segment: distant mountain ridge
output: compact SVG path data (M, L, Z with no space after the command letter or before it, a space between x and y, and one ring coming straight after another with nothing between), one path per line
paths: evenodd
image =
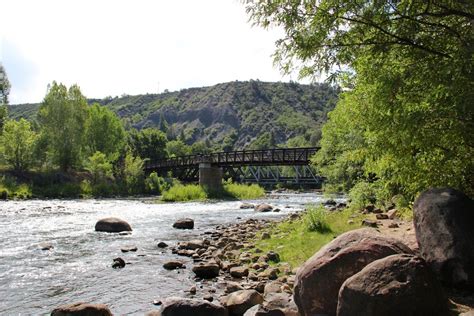
M150 127L160 128L168 133L169 138L180 138L189 144L201 141L217 150L266 147L284 144L293 139L295 143L307 142L307 145L314 145L319 141L321 125L327 120L327 113L333 109L338 98L339 88L326 84L318 84L304 85L292 82L288 83L278 82L240 81L223 83L207 87L183 89L179 91L162 93L99 99L88 99L89 103L97 102L108 107L122 118L126 126L140 129ZM9 113L11 117L16 119L22 117L32 120L35 119L39 104L10 105Z

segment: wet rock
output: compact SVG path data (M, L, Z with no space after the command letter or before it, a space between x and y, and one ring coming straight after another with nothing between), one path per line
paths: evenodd
M56 308L51 312L51 316L112 316L111 312L107 306L103 304L91 304L81 302L77 303L62 305Z
M154 300L152 303L152 304L157 306L162 305L162 301L160 300Z
M191 295L195 295L197 292L196 286L192 286L189 290L189 292Z
M257 212L270 212L274 209L273 208L271 205L263 203L263 204L256 205L254 209Z
M294 299L300 313L304 316L322 314L335 315L336 313L338 292L340 287L345 280L359 271L371 262L393 254L407 253L411 253L410 249L398 240L384 236L373 229L363 228L342 234L325 246L303 264L298 270L296 277L294 291Z
M95 231L105 232L116 233L127 231L132 231L132 229L130 225L126 221L113 217L108 217L110 218L105 218L98 221L95 226Z
M193 229L194 227L194 220L190 218L181 218L183 219L178 219L173 225L174 228L181 229Z
M121 248L121 252L125 253L130 252L135 252L139 249L136 247L123 247L125 248Z
M213 296L209 295L205 295L204 297L203 295L203 300L210 301L208 302L213 302L214 299Z
M448 315L447 300L439 282L424 260L417 256L400 254L391 256L372 262L359 272L346 280L340 290L337 311L338 316L360 315L371 316L383 315L387 316L408 315Z
M220 316L227 316L228 314L227 310L222 306L215 304L205 300L188 299L175 297L171 297L164 300L160 311L162 316L207 316L211 315Z
M163 268L167 270L172 270L185 268L183 262L179 261L169 261L163 264Z
M44 251L49 250L51 250L55 247L50 243L46 242L42 242L38 244L38 247L39 249Z
M474 201L460 191L448 188L432 189L423 192L416 200L414 206L414 220L416 236L421 254L443 282L448 285L469 290L474 290Z
M121 268L125 267L126 263L125 262L122 258L118 257L118 258L113 259L112 267L115 269L117 268Z
M254 205L250 203L243 203L240 205L240 209L251 209L255 208L255 205Z
M196 275L197 277L205 279L209 279L214 278L218 276L220 271L220 266L215 262L210 261L212 262L203 262L196 265L192 268L192 270Z
M273 209L273 212L281 212L281 209L277 208Z
M159 242L157 245L158 248L164 248L168 247L168 244L164 242Z
M257 291L253 290L240 290L242 291L237 291L230 294L226 297L223 297L223 302L229 311L231 315L235 315L240 316L244 314L250 308L255 305L263 303L263 298Z
M230 269L230 275L235 278L240 278L248 276L249 272L249 269L245 267L234 267Z
M332 199L329 199L325 201L322 204L325 206L336 206L337 204L337 202L336 201Z

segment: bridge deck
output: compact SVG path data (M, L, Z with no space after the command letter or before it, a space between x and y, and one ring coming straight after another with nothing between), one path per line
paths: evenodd
M183 156L168 159L159 161L147 161L145 165L145 170L149 171L154 170L168 170L193 167L198 167L200 163L209 163L215 166L222 167L261 166L305 165L309 164L311 156L315 154L319 149L319 147L305 147L303 148L284 148L256 150L247 150L227 152L220 152L208 154L202 154Z

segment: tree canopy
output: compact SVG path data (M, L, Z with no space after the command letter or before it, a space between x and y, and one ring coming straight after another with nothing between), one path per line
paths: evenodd
M321 150L313 161L334 189L350 190L359 181L375 182L387 196L400 193L412 199L419 192L431 186L453 186L473 195L474 179L474 152L473 147L474 123L474 79L473 65L474 57L474 2L464 1L340 1L335 0L307 1L296 0L260 1L245 1L247 10L256 24L266 27L273 26L283 27L286 35L277 42L275 60L286 73L299 66L301 76L313 76L323 73L330 73L330 79L337 79L345 91L322 131Z
M54 162L58 164L62 170L66 171L80 163L82 159L85 123L88 116L88 111L86 98L82 94L78 86L73 84L69 89L64 85L53 82L40 108L39 115L39 120L41 124L48 141L48 150Z

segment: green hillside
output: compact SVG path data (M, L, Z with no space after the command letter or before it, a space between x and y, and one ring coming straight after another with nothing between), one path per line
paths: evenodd
M214 85L209 87L193 88L172 92L100 99L90 99L89 103L97 102L110 108L124 120L126 126L140 129L150 127L166 129L168 138L182 138L189 144L202 141L215 150L247 148L257 148L280 145L288 143L294 146L315 145L319 142L321 126L326 119L327 113L334 108L338 93L338 89L326 84L303 85L295 83L272 83L256 81L242 82L237 81ZM24 117L34 121L39 104L34 104L10 105L9 113L12 118Z

